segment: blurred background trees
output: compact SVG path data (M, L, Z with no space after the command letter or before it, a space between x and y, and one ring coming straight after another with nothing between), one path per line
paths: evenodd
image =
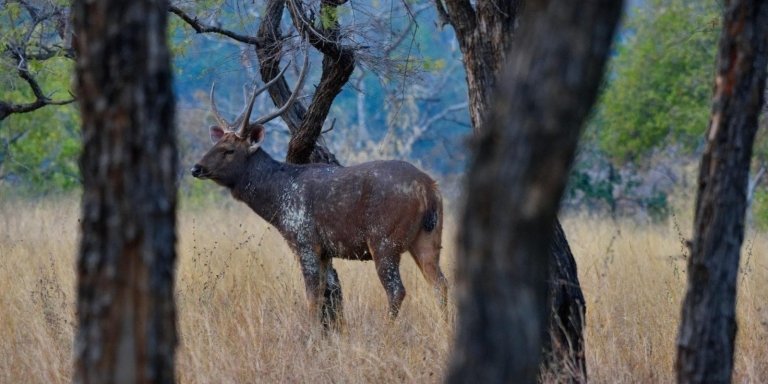
M670 197L675 190L692 191L697 156L702 152L702 127L706 125L721 7L716 0L636 0L628 6L595 112L589 121L563 203L564 208L649 220L664 219L679 202ZM333 105L325 130L335 120L326 143L344 164L378 158L405 158L437 174L448 197L457 197L457 182L466 165L464 138L471 132L464 68L454 31L440 26L435 8L430 1L419 0L406 3L396 1L347 4L337 12L345 40L360 47L360 63ZM244 89L260 79L255 53L235 40L214 34L197 34L176 16L169 17L176 80L174 86L179 99L180 177L183 197L203 200L221 192L203 183L188 183L182 172L207 145L206 126L211 120L207 107L209 85L216 80L222 113L236 114L244 99ZM12 114L0 122L0 188L38 195L72 190L80 184L75 159L79 150L78 114L72 105L46 106L29 113ZM37 99L26 81L17 74L18 61L10 47L18 44L30 30L27 66L45 94L54 102L70 98L71 51L67 40L60 37L61 17L52 17L36 24L28 9L51 12L62 9L66 15L66 4L52 0L18 1L0 0L0 43L4 48L0 57L0 102L29 103ZM246 35L256 35L248 18L260 17L264 4L229 0L211 0L177 4L207 25L218 26ZM754 179L768 153L768 142L762 129L756 140L751 217L760 226L768 225L768 195L761 179ZM269 125L269 151L281 159L287 146L288 130L281 120ZM257 101L256 108L263 112L274 106L266 94ZM289 45L298 43L298 36L289 36ZM316 83L319 70L308 80ZM283 24L291 23L286 13Z

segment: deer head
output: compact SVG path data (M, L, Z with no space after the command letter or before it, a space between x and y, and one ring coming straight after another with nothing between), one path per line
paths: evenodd
M256 97L280 79L288 67L284 68L277 76L260 88L255 89L242 113L231 123L221 116L216 106L215 99L215 84L212 85L210 96L212 110L217 124L210 127L210 137L214 145L191 170L193 176L200 179L210 179L220 184L226 185L235 180L243 173L247 158L258 150L265 136L264 124L279 116L287 110L297 98L304 81L308 68L308 55L305 55L304 62L298 81L290 96L283 106L276 110L251 122L250 117Z

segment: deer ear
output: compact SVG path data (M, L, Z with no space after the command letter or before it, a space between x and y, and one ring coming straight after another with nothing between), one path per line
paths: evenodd
M211 126L209 129L210 137L213 144L216 144L223 137L225 132L221 127L217 126Z
M256 151L261 145L265 137L265 127L260 124L252 124L249 135L248 140L250 146L248 150L252 153Z

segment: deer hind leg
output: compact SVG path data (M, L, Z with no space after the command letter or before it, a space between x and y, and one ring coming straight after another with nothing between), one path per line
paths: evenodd
M378 276L387 294L389 305L389 316L392 320L396 318L406 294L401 278L399 269L400 255L397 251L382 245L374 249L369 245L370 250L375 264Z
M422 231L410 247L409 251L424 277L435 289L441 309L445 312L447 309L447 282L441 270L439 263L439 258L441 246L440 234L438 230L427 233Z

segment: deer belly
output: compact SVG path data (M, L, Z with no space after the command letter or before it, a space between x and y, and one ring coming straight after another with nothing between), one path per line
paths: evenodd
M372 259L371 255L366 246L365 243L359 244L348 244L342 241L333 243L329 247L333 257L342 259L367 261Z

